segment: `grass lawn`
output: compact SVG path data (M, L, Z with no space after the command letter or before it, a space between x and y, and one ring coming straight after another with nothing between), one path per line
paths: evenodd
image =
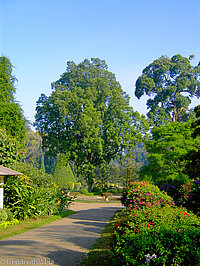
M35 219L29 219L22 221L19 222L19 224L13 225L7 225L9 226L5 228L0 230L0 240L16 235L35 228L40 227L44 225L52 222L63 218L68 216L74 214L75 212L71 210L66 210L61 213L57 215L53 215L48 217Z

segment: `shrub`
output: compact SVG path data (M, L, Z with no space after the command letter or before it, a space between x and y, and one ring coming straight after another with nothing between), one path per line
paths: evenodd
M161 191L168 193L166 194L173 198L173 201L174 199L176 205L177 205L180 199L181 195L180 196L180 191L179 191L181 186L183 183L176 182L170 181L172 182L162 183L158 184L158 188L159 187Z
M118 190L119 189L113 188L109 189L107 189L106 192L114 194L118 194L119 193Z
M0 209L0 224L4 222L8 219L8 215L6 210L4 209Z
M55 183L61 188L68 188L68 184L71 182L75 183L76 182L75 177L73 173L66 157L66 155L62 154L61 153L58 157L57 163L53 174Z
M73 198L68 196L59 187L54 184L48 187L36 186L33 184L31 179L25 176L10 176L5 178L4 193L4 204L7 208L13 212L15 218L20 219L24 219L32 217L42 217L48 215L55 214L61 211L71 203Z
M161 192L159 188L156 186L147 182L139 182L135 181L137 182L131 182L128 188L126 188L123 192L121 200L122 204L126 207L131 208L136 208L136 209L140 208L144 206L152 206L158 204L162 206L164 206L167 204L173 205L174 204L172 198L168 196L165 192Z
M167 205L163 207L159 205L154 205L154 206L131 210L127 209L122 211L117 217L114 235L114 242L112 248L111 256L117 265L149 265L150 262L153 265L200 265L200 220L194 214L189 212L184 208Z
M90 194L87 189L87 188L82 187L80 190L80 192L84 195L89 196Z
M191 181L187 183L182 185L179 190L180 197L178 201L178 204L184 206L191 211L192 211L197 214L200 214L200 180L198 179L194 180L191 180Z
M74 186L74 182L69 182L68 185L68 187L70 191L74 190L75 184Z
M76 189L79 190L80 190L81 186L82 186L81 182L77 182L76 185Z
M19 223L20 222L16 219L14 219L10 221L6 221L2 223L0 223L0 228L5 228L9 225L14 225Z

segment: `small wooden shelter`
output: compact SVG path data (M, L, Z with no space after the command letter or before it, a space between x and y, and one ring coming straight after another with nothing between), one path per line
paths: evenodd
M4 180L4 176L22 175L24 174L18 172L2 166L0 166L0 209L3 209L3 188Z

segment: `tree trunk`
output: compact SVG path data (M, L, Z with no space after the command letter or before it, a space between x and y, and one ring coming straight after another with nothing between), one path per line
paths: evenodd
M172 121L175 122L176 122L176 118L177 110L175 106L174 105L173 116Z

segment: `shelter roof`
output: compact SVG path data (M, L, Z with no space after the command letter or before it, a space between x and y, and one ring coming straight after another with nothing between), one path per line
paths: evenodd
M19 175L23 175L23 174L14 170L12 170L8 168L1 166L0 167L0 176L8 176Z

